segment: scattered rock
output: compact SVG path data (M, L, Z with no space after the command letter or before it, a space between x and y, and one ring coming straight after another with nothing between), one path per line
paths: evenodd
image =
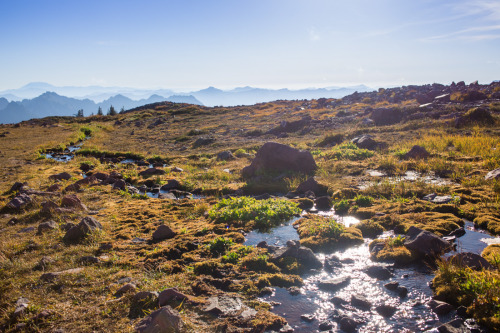
M155 241L159 241L172 238L176 236L176 234L171 228L166 225L160 225L154 232L152 236L153 240Z
M451 262L457 265L470 268L474 270L490 269L494 269L494 266L488 262L485 258L477 254L469 252L463 252L454 255L449 258Z
M372 138L372 136L368 135L362 135L362 136L352 139L351 142L355 144L360 148L364 149L373 150L377 149L380 145L379 143Z
M405 154L405 158L408 159L425 159L429 157L430 155L425 148L417 145L414 145L410 150L410 151Z
M19 211L21 210L32 202L32 199L28 194L22 193L12 199L6 206L9 209L16 210L14 211Z
M400 110L396 108L378 108L373 110L371 115L370 118L374 121L377 126L384 125L389 125L397 123L401 121L403 116L401 110Z
M343 316L340 320L339 323L340 329L348 333L356 332L356 328L358 324L357 321L347 316Z
M66 207L73 208L79 210L87 211L88 209L87 208L75 194L70 194L72 195L67 195L62 198L61 203L61 207Z
M64 242L71 243L78 242L94 231L102 229L102 225L94 218L90 216L87 216L82 219L78 225L72 227L68 230L63 238Z
M98 258L94 256L83 256L78 259L78 261L79 263L84 264L97 264L100 262L99 258Z
M225 295L218 296L213 296L208 299L208 305L205 309L206 312L213 314L217 316L235 316L239 314L244 306L240 298L227 296Z
M408 231L406 235L404 244L407 248L416 252L422 255L431 256L436 256L450 249L450 244L444 240L432 233L428 231L417 228L418 227L411 226Z
M43 222L38 225L37 234L40 235L47 231L53 230L58 228L58 224L54 221L52 220L48 220L50 221Z
M123 179L119 179L119 180L114 181L112 187L113 190L118 190L125 191L126 187L127 189L127 185L126 183Z
M136 327L136 331L140 333L161 333L159 332L173 333L182 332L183 328L183 322L178 312L169 306L165 306L153 312L148 316L139 322L139 323Z
M69 173L65 172L61 172L63 173L56 174L49 176L49 179L54 180L67 180L71 179L72 176Z
M380 315L386 318L388 318L392 317L397 310L397 308L393 306L385 304L384 304L377 306L375 309Z
M440 326L437 328L440 333L458 333L469 332L469 330L462 319L457 318Z
M500 168L497 168L487 173L486 177L485 175L485 180L500 179Z
M74 269L70 269L62 271L57 272L45 273L41 275L40 280L49 282L53 281L57 278L62 275L75 274L77 274L83 271L83 268L72 268Z
M398 286L396 290L396 291L401 298L405 298L408 294L408 289L406 287L402 286Z
M158 293L149 291L140 291L133 296L131 302L130 311L130 315L134 317L140 314L145 310L155 308L158 304Z
M301 292L300 293L300 288L295 286L291 286L293 287L290 287L286 290L288 291L290 295L295 296L299 295Z
M193 148L197 148L203 146L209 145L215 142L215 139L210 137L199 137L193 144Z
M332 199L328 196L322 196L315 199L316 208L321 211L328 211L332 208L333 204Z
M148 177L156 175L163 175L167 172L166 171L162 169L153 168L149 168L137 173L141 176L144 177Z
M181 186L180 182L175 179L168 179L166 184L164 184L161 188L161 190L166 191L172 190L175 189L180 189L181 187Z
M34 267L33 269L35 270L39 270L44 271L55 261L49 257L45 256L44 255Z
M184 171L182 168L177 167L173 167L171 170L172 172L176 172L180 173Z
M13 192L22 191L20 190L24 189L22 188L27 186L27 183L25 182L23 183L19 182L15 182L11 187L7 193L15 193Z
M232 153L231 151L224 151L217 154L217 160L226 161L231 160L235 160L236 158Z
M178 199L176 197L173 193L159 193L158 196L159 199L169 199L174 200Z
M349 285L350 281L350 277L343 277L339 278L335 278L327 280L320 281L318 284L318 288L322 290L331 292L335 292Z
M368 310L370 309L372 305L371 302L369 302L367 298L363 296L358 294L353 294L355 295L351 295L351 305L354 307L364 310Z
M332 327L333 329L333 324L329 321L324 321L319 324L319 330L322 331L327 331L331 329Z
M116 296L114 297L121 297L123 294L136 291L136 287L134 284L130 283L127 283L118 289L114 295Z
M188 297L184 294L180 292L179 292L177 288L170 288L166 289L161 292L160 293L158 297L160 307L165 305L169 302L173 300L182 301L188 299Z
M337 256L333 255L329 257L326 257L324 261L324 266L326 270L331 272L336 268L344 267L343 266L343 264Z
M371 266L367 268L364 271L367 275L373 278L375 278L379 280L386 280L393 276L393 274L386 267L380 266Z
M465 229L462 227L457 229L456 229L451 232L450 232L448 236L452 237L456 237L456 238L464 236L466 233Z
M327 186L319 184L316 180L315 177L309 177L306 181L302 182L297 188L295 192L298 193L305 193L309 191L311 191L317 196L319 196L326 195L328 188Z
M432 193L423 197L422 199L428 201L438 204L445 204L453 201L454 199L451 195L437 196L437 194L436 193Z
M307 268L311 269L322 268L322 263L314 254L311 249L300 245L299 241L297 245L295 241L293 245L290 243L291 246L279 248L272 255L272 261L278 261L283 258L290 257L294 258L298 260L300 264Z
M20 297L16 302L14 311L13 316L15 318L22 316L26 311L28 307L29 303L29 302L28 298L22 297Z
M263 170L271 170L281 172L289 170L305 173L310 173L318 168L310 152L306 151L301 151L285 145L273 142L267 142L260 148L250 166L244 167L241 174L245 177L250 177L254 176L256 172Z

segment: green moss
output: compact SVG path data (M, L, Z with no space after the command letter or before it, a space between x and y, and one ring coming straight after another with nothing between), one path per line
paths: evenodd
M371 220L364 220L354 226L360 230L361 230L363 237L372 238L374 238L381 234L384 230L384 229L378 222Z
M500 269L500 244L491 244L484 249L481 255L491 263L499 269Z
M493 234L498 235L500 235L500 218L497 217L489 214L487 214L476 217L473 222L478 226L483 229L487 230Z

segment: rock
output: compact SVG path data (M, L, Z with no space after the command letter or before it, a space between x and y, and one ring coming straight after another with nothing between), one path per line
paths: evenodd
M123 294L136 291L136 285L131 283L127 283L118 289L114 295L116 296L114 297L121 297Z
M318 168L310 152L306 151L301 151L285 145L273 142L267 142L260 148L250 166L244 167L241 174L245 177L250 177L254 176L256 172L264 170L271 170L279 172L290 171L302 172L307 174L312 172Z
M456 310L457 315L463 318L466 318L467 316L467 308L464 306L459 306Z
M306 181L302 182L297 188L295 192L298 193L305 193L309 191L311 191L317 196L319 196L326 195L328 188L327 186L319 184L316 180L315 177L309 177Z
M404 157L407 159L425 159L429 157L430 155L425 148L422 147L417 145L414 145L410 150L410 151L406 153Z
M469 330L462 319L457 318L440 326L437 328L440 333L458 333L469 332Z
M49 179L54 180L67 180L71 179L72 176L69 173L65 172L61 172L63 173L56 174L49 176Z
M327 331L331 329L332 327L333 329L333 324L329 321L324 321L320 323L319 324L319 330L322 331Z
M445 302L434 300L432 300L428 302L428 304L433 311L434 312L439 316L445 315L454 310L453 306Z
M173 193L159 193L158 198L161 199L169 199L174 200L178 199L176 197Z
M408 289L406 287L402 286L398 286L396 290L396 291L401 298L405 298L406 297L408 293Z
M199 137L193 144L193 148L197 148L203 146L209 145L215 142L215 139L210 137Z
M286 290L288 291L290 295L295 296L299 295L301 292L299 287L293 286L291 287L290 287Z
M18 211L22 210L24 208L32 202L32 199L28 194L22 193L14 197L8 204L7 202L6 208Z
M379 147L379 143L372 138L372 136L368 135L362 135L362 136L352 139L351 142L355 144L360 148L364 149L373 150L377 149Z
M318 284L318 288L322 290L331 292L335 292L349 285L350 281L350 277L343 277L339 278L335 278L327 280L320 281Z
M236 158L232 153L231 151L224 151L217 154L217 160L226 161L231 160L235 160Z
M266 200L271 198L271 195L268 193L263 193L265 194L258 195L254 197L257 200Z
M47 189L47 191L52 192L56 192L60 191L62 187L61 184L54 184L50 186Z
M41 270L43 271L47 269L54 261L54 260L49 257L45 256L44 255L34 267L33 269L36 270Z
M272 255L272 261L278 261L283 258L290 257L297 259L299 263L307 268L311 269L322 268L322 263L314 254L311 249L300 245L298 242L299 245L280 248L275 251Z
M176 172L180 173L184 171L182 168L177 167L173 167L171 170L172 172Z
M336 296L333 297L330 300L331 304L332 303L337 307L341 307L349 303L345 300L340 297Z
M49 282L53 281L57 278L62 275L77 274L83 271L83 268L72 268L74 269L70 269L62 271L57 272L45 273L41 275L40 280Z
M156 175L163 175L167 172L166 171L162 169L153 168L149 168L139 172L140 177L141 176L144 177L148 177Z
M75 194L70 194L72 195L67 195L62 198L61 203L61 207L66 207L73 208L79 210L87 211L88 209L87 208Z
M371 302L369 302L367 298L363 296L358 294L353 294L355 295L351 295L351 305L354 307L364 310L368 310L370 309L372 305Z
M40 235L47 231L53 230L58 228L58 224L54 221L50 220L49 221L43 222L38 225L38 227L37 234Z
M130 314L133 318L143 313L144 310L150 309L154 309L158 304L158 293L149 291L140 291L133 296L131 301L130 310Z
M35 230L35 227L28 227L24 228L18 231L18 233L26 233L31 232Z
M465 229L462 227L457 229L456 229L451 232L450 232L448 236L453 237L459 238L460 237L464 236L466 233Z
M98 172L92 175L93 176L97 179L101 181L103 181L107 179L108 179L109 175L101 172Z
M494 269L494 266L488 262L485 258L477 254L469 252L463 252L453 255L449 259L452 263L457 265L470 268L474 270L479 270L486 269L490 270Z
M370 118L374 121L376 125L380 126L381 125L389 125L397 123L401 121L403 116L401 110L400 110L396 108L378 108L373 110L371 115Z
M375 309L377 313L386 318L388 318L392 317L397 310L397 308L393 306L384 304L377 306Z
M344 266L343 265L340 261L340 260L337 256L333 255L333 256L325 258L324 263L325 270L332 272L335 268L339 268Z
M90 216L86 216L80 222L80 223L68 230L62 240L67 243L71 243L78 242L94 231L102 229L102 225L94 218Z
M122 179L120 179L113 182L112 189L117 190L125 191L126 187L127 187L126 182Z
M408 231L406 235L404 244L407 248L416 252L422 255L429 256L437 256L446 251L450 249L450 244L434 234L428 231L423 230L413 226L411 226Z
M166 184L164 184L161 188L161 190L166 191L172 190L175 189L180 189L181 187L181 186L180 182L175 179L168 179Z
M302 314L300 317L300 319L304 321L309 323L315 320L315 316L312 314Z
M219 316L235 316L241 311L243 307L243 303L242 303L240 298L227 296L225 295L221 295L219 296L213 296L208 299L208 305L205 309L206 312Z
M25 187L27 186L27 183L25 182L23 183L19 182L15 182L11 187L7 193L12 193L20 191Z
M169 306L165 306L153 312L148 316L139 322L136 327L136 331L140 333L175 333L183 331L183 322L178 312Z
M494 124L495 121L490 112L484 108L479 107L470 110L464 115L460 117L455 120L455 127L459 128L471 124L479 123L488 124Z
M182 301L188 299L188 297L182 293L177 290L179 289L175 288L170 288L166 289L161 292L160 293L158 297L160 307L165 305L169 302L173 300Z
M84 264L97 264L100 262L99 258L98 258L94 256L83 256L78 259L78 261L79 263Z
M371 266L367 268L364 271L367 275L373 278L375 278L379 280L386 280L393 276L393 274L386 267L380 266Z
M343 316L340 320L339 323L340 329L348 333L356 332L356 328L358 324L355 320L347 316Z
M487 180L500 179L500 168L498 168L496 169L491 171L487 173L486 177L485 175L485 180Z
M328 211L332 208L333 204L332 199L328 196L322 196L315 199L316 208L321 211Z
M26 311L28 307L29 303L29 302L28 298L22 297L20 297L16 302L14 311L13 316L15 318L22 316Z
M159 241L172 238L176 236L176 234L171 228L166 225L160 225L154 232L152 236L154 241Z

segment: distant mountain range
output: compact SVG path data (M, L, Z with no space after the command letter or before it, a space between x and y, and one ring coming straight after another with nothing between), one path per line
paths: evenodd
M118 111L130 109L147 104L166 101L212 106L218 105L223 106L250 105L277 100L315 99L320 98L340 98L356 91L363 92L374 90L364 85L349 87L313 88L296 90L282 89L275 90L250 87L241 87L230 90L222 90L212 87L197 91L177 94L173 90L161 89L152 90L117 87L102 87L98 86L78 87L71 86L65 87L59 87L41 82L28 84L18 89L5 90L0 92L0 123L13 123L34 118L39 118L49 116L71 116L76 114L78 110L83 109L85 115L96 114L99 107L101 107L105 115L111 105Z

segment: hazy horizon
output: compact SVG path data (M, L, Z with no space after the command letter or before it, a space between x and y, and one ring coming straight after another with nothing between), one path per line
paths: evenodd
M31 82L47 82L56 86L80 86L133 87L139 89L170 89L178 92L200 90L211 86L225 90L247 86L271 89L367 85L371 87L382 87L459 81L488 83L497 79L500 72L500 2L492 0L432 0L413 2L390 0L375 2L366 0L348 1L313 0L309 1L287 0L239 2L225 0L205 1L101 1L72 2L57 0L47 2L27 1L3 2L0 14L0 29L8 33L0 34L0 42L5 51L0 54L0 91L21 87Z

